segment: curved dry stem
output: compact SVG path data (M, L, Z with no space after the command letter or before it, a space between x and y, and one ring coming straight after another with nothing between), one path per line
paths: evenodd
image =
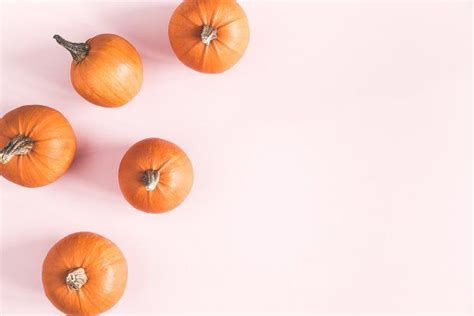
M84 269L82 268L77 268L68 272L68 273L65 280L67 285L69 289L75 290L79 290L83 285L87 283L88 279Z
M33 147L34 143L30 137L23 135L18 135L10 141L7 145L0 149L0 163L5 164L9 162L15 155L25 155L29 153Z
M59 44L68 50L71 54L75 63L79 63L80 62L88 55L90 48L90 46L86 43L73 43L66 40L57 34L52 37L57 41L58 45Z
M160 176L160 174L158 170L154 170L150 169L145 171L142 177L142 180L145 186L145 189L150 192L154 190L157 186L159 182Z
M217 29L209 25L204 25L201 32L201 41L207 46L209 46L210 42L215 39L217 39Z

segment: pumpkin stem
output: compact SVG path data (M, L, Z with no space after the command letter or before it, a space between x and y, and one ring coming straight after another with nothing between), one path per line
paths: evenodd
M75 63L79 63L80 62L88 55L90 48L90 46L86 43L73 43L66 40L60 36L58 35L54 35L53 37L57 42L59 44L68 50L71 54Z
M66 283L69 289L74 290L79 290L83 285L87 283L88 279L84 269L82 268L77 268L69 271L66 277Z
M215 39L217 39L217 29L216 29L209 25L204 25L201 32L201 37L202 43L203 43L207 46L209 46L210 42Z
M31 150L33 146L34 142L30 137L23 135L18 135L11 140L6 146L0 149L0 163L5 164L9 162L15 155L23 155L28 154Z
M150 169L144 172L142 179L143 182L147 191L153 191L157 186L159 182L160 176L160 174L158 170L154 170Z

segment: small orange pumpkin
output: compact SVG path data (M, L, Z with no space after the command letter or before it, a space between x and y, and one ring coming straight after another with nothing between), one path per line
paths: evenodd
M76 140L73 129L65 117L58 111L49 107L40 105L28 105L19 107L7 113L0 121L0 174L9 181L27 187L39 187L53 182L65 173L73 161L76 149Z
M230 68L241 58L247 47L249 39L249 28L247 18L244 11L235 0L186 0L177 7L172 16L169 23L168 33L172 49L180 61L189 67L197 71L207 73L220 73Z
M55 40L70 52L73 58L70 74L72 83L76 91L84 98L88 101L94 104L105 107L118 107L128 103L131 99L137 95L141 87L143 79L143 71L142 62L138 52L128 41L118 35L110 34L100 34L88 40L84 43L72 43L64 39L58 35L54 35Z
M160 213L168 211L179 205L186 197L191 189L193 181L193 171L191 163L188 157L179 147L172 143L162 139L156 138L147 138L133 145L125 154L120 164L118 175L120 188L126 200L134 207L142 211L152 213Z
M128 272L126 261L120 249L112 242L106 238L97 234L89 232L79 232L67 236L56 243L49 251L43 263L42 278L43 287L46 295L53 305L65 314L74 315L91 315L103 313L117 303L125 290Z

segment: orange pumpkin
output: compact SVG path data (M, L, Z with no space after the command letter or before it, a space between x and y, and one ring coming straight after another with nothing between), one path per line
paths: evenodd
M188 157L179 147L172 143L162 139L156 138L147 138L133 145L125 154L120 164L118 175L120 188L126 200L134 207L142 211L152 213L159 213L168 211L179 205L186 197L190 191L193 183L193 171L191 163Z
M76 315L91 315L103 313L119 301L126 287L128 269L125 258L119 248L112 242L106 238L97 234L89 232L79 232L67 236L56 243L49 251L43 263L42 277L43 287L46 295L53 305L65 314Z
M247 18L244 11L235 0L186 0L179 5L174 12L169 23L168 33L172 49L180 61L189 67L197 71L207 73L220 73L230 68L241 58L247 47L249 39L249 28Z
M88 101L94 104L105 107L116 107L124 105L137 95L141 87L143 79L143 69L141 59L136 49L126 40L118 35L110 34L100 34L88 40L84 43L72 43L64 39L58 35L54 35L54 39L71 53L73 59L70 74L72 83L76 91L84 98Z
M53 182L65 173L73 161L76 149L76 140L73 129L65 117L55 109L40 105L28 105L19 107L7 113L0 121L0 174L5 178L14 183L27 187L39 187Z

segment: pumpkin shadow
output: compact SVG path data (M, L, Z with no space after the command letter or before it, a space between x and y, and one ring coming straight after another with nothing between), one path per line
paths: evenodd
M40 45L36 45L34 54L32 55L31 51L15 51L8 60L8 67L15 71L9 71L15 84L8 87L4 94L4 103L11 104L16 106L24 104L43 104L51 106L61 111L71 108L71 103L84 103L74 89L70 81L70 72L71 58L54 40L49 34L45 34L43 39ZM28 93L24 92L25 87L35 87ZM34 91L40 91L39 96L43 97L38 99Z
M130 7L125 15L116 15L112 17L108 21L116 32L131 42L138 50L144 62L151 61L149 62L167 63L176 59L169 43L168 34L168 23L173 12L178 3L138 2Z
M42 295L42 283L41 279L42 269L42 263L48 251L57 240L58 236L50 236L46 238L42 235L41 237L33 238L29 241L23 243L19 243L8 247L2 247L1 253L2 269L1 271L2 285L6 289L12 289L17 288L34 292L35 294Z
M118 170L120 162L122 158L129 146L129 143L119 144L106 144L98 146L93 144L89 144L86 142L82 141L78 146L75 159L67 173L67 176L74 180L69 182L74 183L69 190L76 191L78 185L83 186L84 184L88 188L92 187L94 191L116 197L121 199L121 194L118 183Z

